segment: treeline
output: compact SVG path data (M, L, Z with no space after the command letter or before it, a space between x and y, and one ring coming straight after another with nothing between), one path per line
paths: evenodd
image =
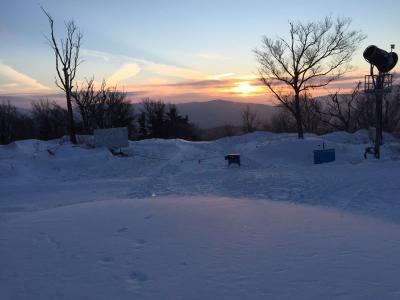
M161 101L148 98L133 106L127 98L126 93L119 91L114 87L107 87L104 82L97 90L94 86L94 81L90 80L80 89L75 91L73 95L75 111L76 129L79 134L93 134L94 128L129 127L129 138L134 140L152 138L181 138L189 140L208 140L261 130L275 132L297 132L297 123L293 115L286 107L282 109L269 120L259 120L256 113L248 107L242 112L242 127L236 127L227 125L219 128L204 130L199 130L192 124L187 116L182 116L175 105L166 104ZM375 105L375 94L364 94L359 83L351 93L347 94L336 93L315 99L308 95L300 98L300 106L302 117L302 125L306 132L320 134L336 131L346 131L352 133L362 129L368 129L375 126L376 122ZM0 144L7 144L16 140L32 138L46 140L58 138L68 134L68 114L66 109L53 101L42 100L32 104L32 108L29 115L19 112L17 108L9 102L0 102ZM400 133L400 87L394 87L392 93L385 95L383 103L383 128L384 132Z
M184 117L180 115L176 106L171 104L167 105L161 101L154 101L147 97L141 104L142 108L138 118L139 130L139 138L143 139L148 138L181 138L189 140L195 140L197 139L195 126L189 122L188 116Z
M175 105L169 105L157 100L145 99L137 106L137 111L127 98L127 94L120 91L115 87L107 87L104 81L97 90L94 85L94 81L90 80L78 90L73 93L75 125L77 134L93 134L94 129L120 127L128 127L129 139L164 138L182 138L190 140L196 140L196 127L190 123L188 116L181 116ZM7 144L13 141L23 139L33 139L48 140L58 138L68 134L68 113L66 109L53 101L47 100L42 100L33 103L30 114L21 113L17 108L8 101L0 102L0 144Z
M308 95L300 98L300 108L302 116L302 125L305 132L320 134L336 131L346 131L352 133L362 129L368 129L375 126L376 122L376 118L375 95L361 92L361 84L359 83L350 94L340 94L339 92L315 99ZM383 129L385 132L396 133L400 132L400 87L394 87L392 92L386 95L383 104ZM264 124L263 129L276 132L297 132L297 127L296 120L293 115L287 107L286 107Z
M314 98L307 94L299 99L301 117L301 124L305 132L318 134L322 134L337 131L344 131L352 133L362 129L369 129L376 126L376 101L375 94L371 93L365 93L361 91L361 83L358 83L350 94L341 94L338 92L318 98ZM259 120L256 111L252 111L248 105L241 113L242 121L241 129L233 126L225 126L220 128L219 136L227 136L253 132L258 130L276 132L298 132L298 124L293 112L296 104L294 99L287 99L285 105L280 105L278 113L274 114L270 120ZM383 130L386 132L400 134L400 86L396 86L390 93L384 96L383 107Z
M67 130L67 111L56 103L45 100L33 103L31 113L32 114L28 115L22 113L8 101L0 103L0 144L7 144L15 140L35 138L45 140L63 136Z

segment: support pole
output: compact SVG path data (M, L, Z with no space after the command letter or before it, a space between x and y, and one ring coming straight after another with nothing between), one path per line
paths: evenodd
M384 74L380 71L376 81L375 91L376 101L376 129L374 155L376 159L380 159L380 147L383 143L383 131L382 127L383 123L383 96Z

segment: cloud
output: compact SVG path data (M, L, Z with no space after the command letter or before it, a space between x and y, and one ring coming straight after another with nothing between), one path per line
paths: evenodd
M133 57L127 56L100 51L88 49L82 49L81 48L80 53L83 57L91 57L103 60L107 62L117 62L130 61L135 59Z
M148 71L158 75L172 77L189 80L197 80L202 79L207 77L205 74L199 71L192 69L169 64L164 64L143 59L122 55L114 54L100 51L85 49L81 49L82 56L98 58L103 60L107 62L115 63L132 64L137 64L141 70Z
M146 84L139 85L137 84L127 86L126 90L130 92L135 92L135 97L138 97L133 101L137 101L143 98L149 97L158 99L159 98L168 101L182 100L186 97L186 101L197 101L201 99L221 99L245 101L244 96L249 100L254 101L265 101L265 88L259 85L259 81L247 81L246 83L250 86L255 87L253 92L245 95L236 88L245 82L233 78L228 78L226 79L216 80L211 79L201 80L192 80L174 83Z
M213 53L196 53L192 56L204 59L213 60L232 60L232 58L230 57L225 56L221 54Z
M225 73L212 75L193 69L170 64L164 64L144 59L92 50L85 50L82 51L83 55L100 59L108 63L122 65L122 68L115 72L111 78L119 78L115 81L126 79L135 75L135 64L143 71L151 73L146 82L132 84L126 83L124 88L131 96L137 98L132 100L137 101L145 97L161 98L166 101L195 101L207 99L223 99L241 101L248 101L264 103L267 102L275 102L275 98L265 87L258 78L258 74L243 74ZM319 89L312 92L313 95L317 96L330 93L333 90L340 88L345 92L351 89L359 78L364 78L358 73L353 73L347 74L342 79L331 84L328 89ZM197 53L189 56L196 55L205 59L230 59L222 55L209 53ZM246 90L251 90L251 92L246 92ZM128 68L127 65L133 65Z
M233 76L236 74L234 73L226 73L222 74L218 74L210 76L209 75L209 79L215 80L219 80L224 78L228 78Z
M109 62L113 57L107 53L99 51L86 49L82 49L81 48L80 53L82 56L83 57L92 57L101 59L107 62Z
M249 75L241 76L227 76L220 79L212 79L211 77L203 80L190 80L173 83L158 83L128 85L126 90L128 91L130 96L134 97L133 102L137 102L144 98L149 97L171 102L181 102L200 101L216 99L245 102L275 104L279 103L270 91L258 80L257 76ZM354 87L356 82L360 77L355 74L349 74L349 76L345 76L340 80L329 85L329 89L319 89L313 90L311 94L316 97L326 95L335 91L340 88L341 92L346 93L350 92ZM243 89L247 90L250 85L251 93L243 93ZM287 88L284 86L280 86L283 90Z
M146 61L142 61L145 69L159 75L161 75L180 78L194 80L203 78L206 76L202 72L194 70L188 68L184 68L171 65L161 64Z
M107 82L111 85L115 85L122 81L130 78L136 75L140 72L140 67L135 63L129 63L125 64L107 79Z
M155 77L156 78L150 78L148 81L149 84L154 85L159 85L168 84L168 81L167 80Z
M5 64L0 60L0 75L6 79L8 83L0 83L0 90L2 93L9 92L11 88L13 92L35 92L48 91L52 89L38 82L37 80L26 75Z

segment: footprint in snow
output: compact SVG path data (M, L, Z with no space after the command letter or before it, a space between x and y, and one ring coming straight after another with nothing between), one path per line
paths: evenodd
M129 275L129 279L136 282L144 282L148 280L148 276L144 273L139 271L132 271Z
M124 227L120 228L116 231L119 233L127 232L128 230L128 228L127 227Z
M144 245L145 243L146 245L147 241L143 239L138 239L135 244L135 249L142 249Z
M101 258L100 261L102 263L107 264L113 262L114 258L113 260L113 257L109 256L105 256Z

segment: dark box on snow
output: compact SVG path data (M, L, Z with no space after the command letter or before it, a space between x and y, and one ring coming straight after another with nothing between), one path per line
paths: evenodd
M327 163L335 161L336 157L335 156L335 149L325 149L323 150L314 150L314 164L318 164Z

